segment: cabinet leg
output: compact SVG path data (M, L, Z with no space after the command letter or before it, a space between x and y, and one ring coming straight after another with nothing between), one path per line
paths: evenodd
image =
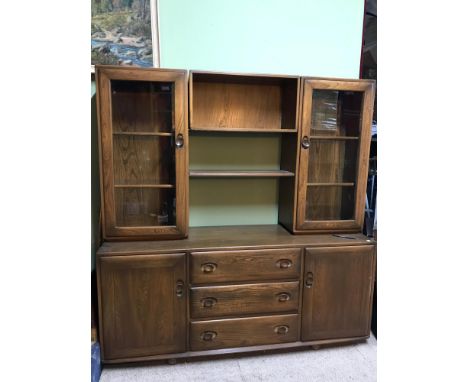
M177 362L178 361L174 358L170 359L168 359L167 362L169 365L175 365Z

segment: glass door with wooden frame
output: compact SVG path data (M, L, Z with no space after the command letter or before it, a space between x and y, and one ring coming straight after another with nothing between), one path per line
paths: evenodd
M185 189L188 181L186 79L186 72L180 71L153 69L138 69L110 67L97 67L98 94L101 146L101 166L104 238L109 239L123 237L160 238L185 237L187 233L187 193Z
M366 185L374 94L374 82L363 80L334 80L305 78L303 84L303 102L301 126L298 183L297 218L296 230L348 232L361 231L364 214Z

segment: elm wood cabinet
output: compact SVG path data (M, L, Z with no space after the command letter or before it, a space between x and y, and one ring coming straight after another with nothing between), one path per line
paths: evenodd
M117 242L104 242L98 253L98 272L100 311L100 326L103 362L111 363L182 358L275 349L361 341L370 335L369 321L375 260L374 243L361 234L333 235L292 235L279 225L263 226L239 226L190 228L188 238L180 240Z
M187 234L188 177L187 96L186 71L168 70L137 69L107 66L96 66L99 129L100 135L101 182L103 235L105 240L126 239L182 238Z
M100 134L102 217L104 241L98 252L97 259L100 329L103 363L113 363L181 358L360 341L369 337L370 307L375 266L374 243L358 232L362 229L374 85L371 81L326 79L225 73L191 72L188 78L186 71L99 66L96 70ZM260 169L200 167L190 172L191 178L217 178L278 177L278 225L207 227L188 227L188 167L189 129L200 138L220 134L227 140L240 132L262 144L266 136L279 138L277 169Z
M300 132L298 139L298 161L296 191L296 204L297 212L295 225L292 227L294 232L361 232L363 224L373 108L375 88L374 81L364 80L338 80L311 78L303 78L302 93L302 112Z

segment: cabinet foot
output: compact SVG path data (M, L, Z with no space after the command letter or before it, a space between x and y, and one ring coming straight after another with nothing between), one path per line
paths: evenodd
M167 362L169 365L175 365L177 362L178 361L174 358L170 359L168 359Z
M320 349L320 345L312 345L312 349L315 350L319 350Z

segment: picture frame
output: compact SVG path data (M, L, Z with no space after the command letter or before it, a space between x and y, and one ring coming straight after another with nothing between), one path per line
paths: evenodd
M91 45L91 73L94 74L94 64L107 65L114 65L148 67L160 67L159 38L158 0L92 0Z

